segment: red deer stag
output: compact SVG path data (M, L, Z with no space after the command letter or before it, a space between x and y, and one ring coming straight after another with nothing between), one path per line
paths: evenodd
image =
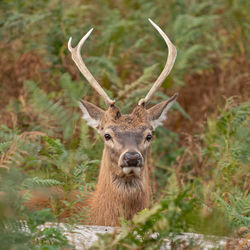
M166 64L162 72L145 98L140 100L138 104L129 115L122 115L119 110L115 105L115 101L111 100L89 71L83 61L80 54L81 48L93 29L92 29L83 37L75 48L72 48L71 43L72 38L69 39L68 48L72 55L73 60L83 75L104 100L107 106L107 110L103 110L93 104L83 100L78 103L83 114L82 118L101 135L105 142L98 180L96 189L88 203L91 209L89 223L99 225L104 225L115 226L119 225L119 217L124 216L125 219L131 219L136 213L149 206L150 196L149 170L148 161L148 151L153 132L166 118L166 114L176 99L178 94L176 94L168 100L160 103L148 109L146 107L150 99L168 75L173 67L177 52L175 47L171 42L167 36L153 21L148 19L160 34L168 46L169 52Z
M152 21L148 19L160 34L166 43L169 50L167 62L162 72L144 99L141 99L138 104L129 115L122 115L119 110L115 105L115 101L110 99L86 67L80 55L81 48L84 43L92 31L92 29L83 37L75 48L72 48L71 43L72 38L69 39L68 48L72 55L73 60L83 75L89 82L94 89L102 96L107 106L107 110L103 110L95 105L83 100L78 103L83 114L82 118L101 135L105 142L98 180L96 188L92 196L79 205L78 203L77 210L82 205L90 207L90 212L87 223L96 225L119 226L119 216L129 220L138 212L149 206L151 190L150 186L148 157L150 142L152 138L152 132L165 120L168 111L177 98L177 93L168 100L162 102L148 109L146 107L150 99L171 71L176 57L176 49L164 32ZM44 206L48 201L46 194L41 197L35 195L27 204L27 208L36 209ZM59 199L63 198L62 191L52 191ZM76 192L69 195L68 199L74 199Z

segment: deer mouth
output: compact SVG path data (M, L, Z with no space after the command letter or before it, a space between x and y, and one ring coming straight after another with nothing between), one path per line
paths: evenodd
M134 176L139 176L141 172L141 167L137 166L130 166L128 167L126 166L122 168L123 173L127 176L136 175Z

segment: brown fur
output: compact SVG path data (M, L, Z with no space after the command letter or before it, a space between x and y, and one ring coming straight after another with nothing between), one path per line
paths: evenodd
M103 157L96 190L93 195L90 201L91 213L90 218L90 224L103 225L115 226L119 225L119 217L123 217L128 220L132 218L134 214L140 211L149 206L150 193L151 193L150 189L148 169L145 165L145 170L141 179L142 180L136 179L133 177L127 178L126 180L112 179L112 174L109 169L110 160L110 156L107 149L104 147Z

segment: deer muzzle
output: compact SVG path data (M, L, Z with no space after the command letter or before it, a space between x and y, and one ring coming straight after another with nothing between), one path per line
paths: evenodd
M123 163L122 165L123 173L127 175L133 174L139 176L139 174L140 174L143 161L141 154L135 151L131 151L133 152L126 152L123 156L123 160L122 158Z

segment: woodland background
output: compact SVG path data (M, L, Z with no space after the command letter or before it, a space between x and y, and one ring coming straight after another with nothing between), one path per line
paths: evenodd
M250 216L250 187L249 164L250 133L249 122L250 105L249 101L250 85L249 61L250 51L250 6L248 0L199 0L109 1L30 0L22 1L1 0L0 5L0 132L0 240L2 249L59 249L63 247L72 248L59 228L50 228L40 231L36 227L46 221L59 221L59 215L66 211L70 215L67 221L70 225L84 219L84 210L81 214L74 212L73 205L78 201L58 203L52 200L52 209L42 209L36 212L28 212L22 203L30 197L29 192L21 198L17 191L56 187L62 187L67 197L67 192L78 190L84 195L94 190L102 151L103 143L99 136L82 121L77 103L82 97L104 108L104 103L77 70L67 49L67 40L72 36L74 46L90 28L95 27L94 31L84 46L82 54L89 69L107 91L117 102L123 113L127 112L143 97L163 68L167 57L167 48L163 40L146 19L150 18L162 28L177 47L178 55L173 70L153 99L151 104L167 99L172 93L179 92L178 104L174 106L164 127L157 129L152 147L152 163L154 170L152 177L152 186L154 193L151 209L143 211L131 221L123 221L123 235L103 236L96 245L96 249L158 249L164 237L186 232L249 238ZM27 220L29 231L22 231L22 220ZM150 237L153 232L159 232L157 239ZM173 242L173 248L178 248L178 242Z

